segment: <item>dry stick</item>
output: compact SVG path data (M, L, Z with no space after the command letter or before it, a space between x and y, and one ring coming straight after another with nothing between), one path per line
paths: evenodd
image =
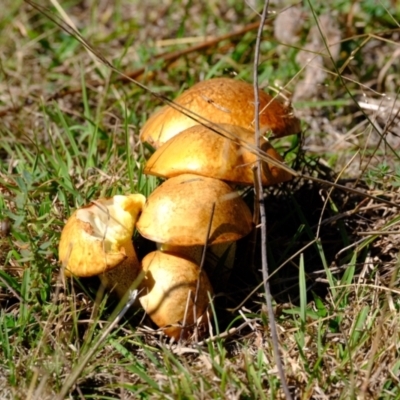
M256 318L254 319L248 320L236 327L234 327L217 335L211 336L204 340L197 343L197 348L178 348L180 347L170 349L176 354L179 354L185 352L201 353L201 346L214 342L220 339L224 339L235 334L239 332L244 328L255 322L257 322L261 319Z
M207 248L210 236L213 218L214 216L216 203L214 201L212 204L209 222L207 227L205 239L205 244L203 248L202 253L201 261L199 267L199 277L197 281L195 295L193 305L193 313L194 317L193 317L195 328L195 342L198 342L198 335L197 316L197 312L196 305L197 303L201 280L201 275L205 261ZM185 310L185 313L182 325L183 327L180 333L180 341L182 341L183 337L184 330L185 328L187 315L189 302L191 296L191 292L189 291L187 302Z
M262 171L261 162L260 158L257 163L257 179L255 180L256 194L258 191L259 206L261 222L261 239L262 261L262 269L268 314L269 318L274 357L285 396L287 400L292 399L286 380L280 355L277 331L272 303L272 299L269 282L269 277L267 257L267 244L266 215L262 182ZM259 129L259 103L258 80L258 70L260 47L263 26L268 12L269 4L269 0L265 0L263 11L261 18L260 26L258 30L255 48L255 52L253 77L255 101L254 109L255 117L255 143L257 147L261 147L261 137Z
M332 186L328 191L328 193L324 202L322 208L318 222L317 226L317 230L315 236L316 239L320 237L320 232L322 225L322 221L325 210L328 204L334 189ZM354 160L358 154L357 150L353 156L342 169L339 174L335 179L337 181L339 180L341 176L347 168Z
M400 209L400 205L385 199L372 195L361 190L356 189L339 184L332 182L327 181L322 179L306 175L300 174L296 174L297 177L312 181L318 183L322 185L327 185L338 189L365 197L373 200L379 203L381 203Z
M200 288L201 278L201 274L204 266L206 255L207 248L210 236L211 231L212 223L214 216L216 204L214 201L212 204L209 223L207 228L205 240L205 244L203 249L202 254L200 265L200 268L199 277L197 282L194 303L194 320L196 324L195 334L196 336L196 342L198 342L197 322L196 307L199 292ZM207 310L207 308L205 312L209 312Z
M138 289L134 289L129 295L128 300L122 309L114 319L110 323L97 340L91 347L80 362L74 369L65 381L62 387L60 392L56 398L56 400L64 400L66 395L77 379L85 367L86 365L110 332L112 331L135 301L137 297L138 293Z
M190 304L190 300L192 295L191 289L190 291L189 289L187 297L186 302L182 324L182 328L180 332L180 335L179 340L182 341L184 334L186 326L187 318ZM179 325L179 322L176 324Z

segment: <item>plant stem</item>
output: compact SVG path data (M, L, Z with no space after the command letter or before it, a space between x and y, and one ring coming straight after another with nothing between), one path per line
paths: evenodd
M262 261L262 270L264 286L272 340L274 357L283 390L285 394L285 398L288 400L292 399L286 380L280 355L277 331L272 304L272 299L269 282L269 277L267 257L267 224L262 183L262 173L261 160L259 158L257 168L257 179L255 179L255 192L258 196L261 224L261 239ZM255 53L253 75L255 102L254 106L255 112L255 144L259 149L261 146L261 138L259 128L259 105L258 82L258 70L260 46L263 28L268 12L269 4L269 0L266 0L264 6L260 24L258 31L255 49Z

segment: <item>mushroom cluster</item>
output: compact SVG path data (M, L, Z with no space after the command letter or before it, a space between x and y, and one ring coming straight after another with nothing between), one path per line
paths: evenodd
M254 93L252 85L227 78L217 78L198 83L180 95L174 102L175 106L167 105L151 116L142 129L140 138L156 149L146 164L144 173L167 179L147 199L138 194L102 199L74 212L62 231L59 253L67 275L86 276L99 275L106 288L113 289L121 298L142 269L147 273L141 285L140 303L153 322L168 335L177 339L189 336L195 327L207 331L209 316L209 302L213 290L206 271L216 267L218 259L223 258L226 267L231 268L234 257L234 245L237 240L249 234L254 229L251 212L235 188L239 185L253 185L253 168L258 158L248 145L255 146L254 131ZM300 132L300 122L293 114L291 108L260 90L260 129L272 131L276 137ZM285 170L262 161L262 184L271 185L288 180L292 177ZM157 243L157 250L147 254L139 263L131 240L135 226L142 237ZM263 139L261 149L277 161L283 161L267 139ZM205 269L202 263L203 251L206 256ZM179 106L187 112L182 113Z

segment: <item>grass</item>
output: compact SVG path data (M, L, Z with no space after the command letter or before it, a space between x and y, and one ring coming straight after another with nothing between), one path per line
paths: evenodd
M138 130L161 103L135 85L122 81L47 18L22 1L6 2L0 21L0 45L4 50L0 65L0 337L0 398L54 399L73 370L81 365L85 355L113 318L117 303L112 297L99 293L96 279L66 280L60 271L57 248L62 226L74 209L100 197L133 192L149 195L160 181L141 172L150 150L138 142ZM400 398L399 364L399 242L397 209L348 193L328 189L302 179L267 190L268 248L275 313L286 377L293 397L304 399L329 398ZM273 23L267 26L262 44L259 74L262 86L272 91L282 87L298 96L293 104L303 121L304 133L300 138L285 138L273 143L295 169L331 181L341 182L398 202L398 89L397 40L400 11L394 3L365 1L351 4L337 0L333 6L325 6L313 1L306 2L298 42L284 47L274 36ZM260 247L256 244L254 256L256 267L252 274L246 257L247 241L238 242L239 254L230 280L215 300L214 335L200 343L173 344L152 329L141 311L132 311L107 337L87 363L69 391L69 398L94 399L127 398L238 398L242 399L283 398L275 366L264 297L259 285ZM172 1L167 5L135 4L121 0L110 4L95 2L88 4L72 0L61 5L83 35L105 57L123 71L146 70L138 79L155 91L171 98L200 79L226 75L251 82L255 31L221 42L212 48L184 56L169 64L153 56L187 48L176 39L190 40L226 34L258 19L248 4L235 2L195 4ZM330 71L320 83L314 82L312 95L303 98L299 88L306 75L296 56L307 47L307 32L316 25L315 17L331 11L342 35L340 52L334 68L331 63L318 67ZM147 244L140 242L139 253L146 253ZM252 202L252 195L247 193L245 201ZM359 107L363 102L373 109Z

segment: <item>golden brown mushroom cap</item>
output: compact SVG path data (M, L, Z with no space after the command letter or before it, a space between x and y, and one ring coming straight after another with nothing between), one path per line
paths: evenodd
M186 173L191 173L223 180L239 184L250 185L254 184L254 172L252 168L258 159L256 155L242 147L240 143L254 144L254 133L240 126L224 124L219 124L215 129L221 128L233 134L230 138L222 136L203 125L196 125L181 132L170 139L155 151L146 164L144 173L169 178ZM283 169L264 163L262 178L263 185L271 185L286 181L291 179L291 175ZM268 141L263 140L262 149L275 159L279 161L284 161Z
M59 246L59 258L65 267L66 276L73 275L83 277L87 277L104 273L120 264L128 258L136 258L131 240L135 224L146 198L140 193L126 196L117 195L111 198L103 198L75 211L68 220L62 231Z
M198 83L181 94L174 102L182 106L214 123L223 123L242 126L244 128L254 131L254 90L252 84L228 78L216 78ZM167 105L151 116L141 130L141 140L148 143L157 148L178 133L198 123L175 109ZM290 105L286 105L260 90L259 94L260 108L260 130L270 129L278 137L300 133L300 121L294 116Z
M252 228L252 214L243 200L228 184L216 179L189 174L184 174L168 180L161 185L148 197L141 216L137 224L138 231L145 237L155 242L181 246L205 245L207 232L212 210L212 205L215 201L215 207L208 244L214 244L235 241L248 234Z
M143 293L145 294L140 297L140 303L152 320L160 327L176 324L177 325L165 328L164 332L169 336L179 339L182 328L181 326L185 320L185 326L188 326L185 336L194 328L193 324L200 318L199 324L202 330L207 329L208 318L205 312L209 303L208 293L212 294L212 288L205 272L200 270L198 265L178 255L159 251L155 251L147 255L142 262L142 269L147 272L145 279L142 281ZM196 314L193 309L197 285L199 278L200 280L196 306ZM185 318L185 311L187 308L186 319Z

